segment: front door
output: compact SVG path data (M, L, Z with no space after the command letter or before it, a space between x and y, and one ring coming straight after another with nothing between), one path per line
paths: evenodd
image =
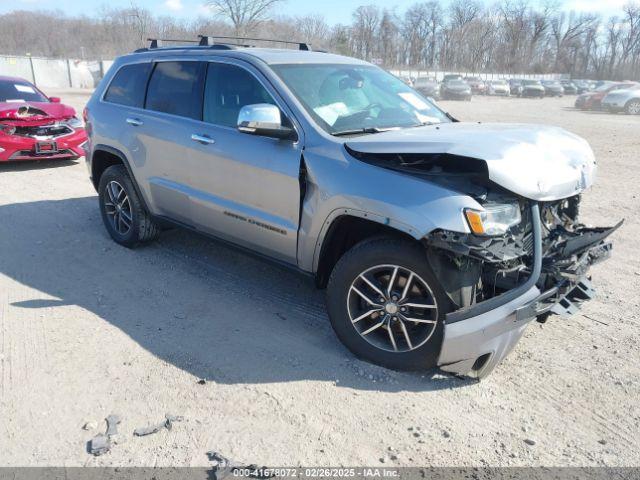
M296 263L297 234L300 212L300 187L299 178L302 149L301 141L282 140L243 133L236 128L238 114L242 106L263 103L280 106L284 123L292 117L281 100L276 101L277 94L262 78L258 71L242 62L209 63L207 68L202 121L194 130L189 154L192 178L191 211L198 228L223 238L291 263Z

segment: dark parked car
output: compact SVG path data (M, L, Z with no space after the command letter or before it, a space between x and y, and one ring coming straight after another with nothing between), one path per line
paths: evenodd
M483 94L487 94L487 84L479 77L464 77L464 81L470 86L472 94L476 95Z
M564 89L562 85L559 81L555 80L546 80L541 82L544 88L546 96L555 97L562 97L564 94Z
M567 95L575 95L578 93L578 89L574 82L570 80L563 80L562 79L561 84L564 90L564 94Z
M543 98L545 95L545 89L539 80L522 80L522 89L521 96L524 97Z
M445 74L443 78L443 83L452 80L461 80L463 79L462 75L458 74Z
M425 96L430 97L435 99L439 99L440 95L439 89L439 85L436 79L432 77L420 77L416 79L413 88L418 91Z
M442 99L447 100L463 100L470 101L472 96L471 88L465 81L461 80L451 80L443 82L440 93Z
M523 91L522 80L518 79L510 79L509 82L510 91L510 95L515 96L521 96Z

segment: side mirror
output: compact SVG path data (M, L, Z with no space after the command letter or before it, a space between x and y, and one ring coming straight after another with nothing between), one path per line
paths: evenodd
M61 98L59 97L49 97L49 101L52 103L61 103Z
M281 139L297 140L297 135L294 129L282 125L280 109L277 106L269 104L253 104L242 107L239 113L237 121L237 127L240 132L255 135Z

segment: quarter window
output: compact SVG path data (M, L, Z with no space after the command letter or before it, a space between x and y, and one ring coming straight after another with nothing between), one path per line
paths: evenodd
M117 72L106 92L104 98L105 101L122 105L141 108L143 104L145 91L151 64L149 63L139 63L124 66Z
M203 62L176 61L174 62L160 62L156 64L150 79L147 94L145 108L151 110L200 120L201 116L202 106L203 71Z
M208 67L207 78L204 99L203 120L208 123L235 128L240 110L243 106L255 104L276 104L273 98L261 83L248 71L240 67L230 64L210 63Z

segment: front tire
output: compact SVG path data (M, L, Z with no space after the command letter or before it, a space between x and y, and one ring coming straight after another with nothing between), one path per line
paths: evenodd
M640 100L630 100L625 106L625 113L631 115L640 115Z
M327 306L332 326L341 342L359 358L384 367L399 370L421 370L436 367L443 336L443 319L452 308L451 303L436 278L428 263L425 248L409 241L390 237L378 237L358 243L339 260L330 277L327 289Z
M111 237L115 242L128 248L132 248L138 245L155 239L159 235L160 229L142 203L137 193L126 168L122 165L115 165L108 168L101 176L98 190L100 209L104 225Z

